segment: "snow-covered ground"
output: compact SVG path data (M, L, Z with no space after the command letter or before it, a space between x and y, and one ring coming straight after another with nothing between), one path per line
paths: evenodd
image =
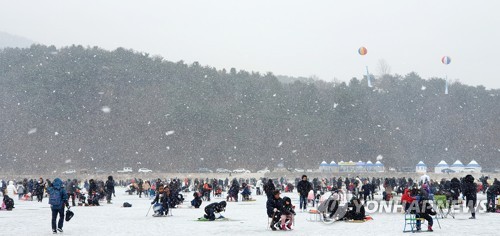
M209 203L204 202L200 209L187 208L192 197L190 193L186 195L186 201L179 209L173 209L171 217L152 217L152 211L146 216L151 200L146 198L140 198L136 195L126 195L123 188L117 188L113 204L104 204L98 207L73 207L74 217L71 221L64 224L64 235L207 235L273 235L277 234L296 235L403 235L404 215L400 213L387 214L377 213L371 214L375 220L362 223L352 223L338 222L328 225L321 222L309 222L310 213L297 213L295 223L294 230L290 232L273 232L267 227L268 223L265 206L265 196L254 196L257 200L253 202L229 202L226 211L223 215L232 221L204 222L197 222L197 218L203 216L203 207ZM46 198L43 203L16 200L16 207L12 212L0 211L0 235L51 235L50 217L51 213ZM500 219L500 214L492 213L479 213L476 220L468 220L470 214L460 213L454 219L448 218L439 220L441 227L435 222L433 235L500 235L500 230L498 223ZM296 205L298 205L298 195L288 193L281 196L290 196ZM130 208L121 208L122 202L129 202L134 206ZM224 200L215 198L211 202ZM480 199L484 199L484 195L480 195Z

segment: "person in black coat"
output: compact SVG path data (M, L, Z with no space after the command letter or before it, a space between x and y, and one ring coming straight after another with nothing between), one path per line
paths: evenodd
M219 213L223 211L225 211L226 203L226 201L222 201L218 203L217 202L207 205L204 210L205 212L204 218L208 219L209 221L213 221L217 218L215 218L215 213ZM224 218L222 215L218 218Z
M297 185L297 190L299 194L300 198L300 203L299 207L300 209L305 211L307 208L307 198L310 191L311 190L313 189L312 184L307 180L307 176L303 174L302 179Z
M97 185L93 179L90 179L89 181L88 198L87 200L89 205L94 206L99 206L98 193Z
M372 190L372 185L366 180L365 179L365 183L361 188L363 192L364 201L366 202L368 196L370 199L372 195L370 195L370 194ZM371 198L370 200L372 200Z
M500 183L499 181L495 179L494 183L486 190L487 198L487 212L494 212L496 211L495 200L498 194L499 196L500 192Z
M35 190L38 202L42 202L45 189L46 186L43 180L44 179L40 177L38 182L35 183Z
M272 199L273 197L273 193L276 189L272 179L269 179L267 183L263 185L264 191L268 199Z
M267 213L268 217L272 219L271 222L270 227L273 231L277 230L277 228L273 226L280 220L280 212L284 211L283 201L280 196L280 191L278 190L274 190L271 194L272 197L267 199L266 205Z
M460 197L461 189L461 185L460 180L459 180L455 177L451 179L450 184L450 190L453 202L454 201L458 201L459 195Z
M475 210L477 199L477 186L475 182L474 184L474 178L472 175L468 175L464 178L463 189L463 195L465 196L466 200L466 204L469 208L471 212L472 217L471 215L470 219L475 219Z
M236 202L238 202L238 196L240 188L239 184L236 179L234 179L228 191L228 195L226 200L229 201L231 199L232 199Z
M115 192L115 188L114 190L115 182L112 176L108 176L108 179L105 184L106 195L107 203L110 204L111 202L112 193L114 196Z

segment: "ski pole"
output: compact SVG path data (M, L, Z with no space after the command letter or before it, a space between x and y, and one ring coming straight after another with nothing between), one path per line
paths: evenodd
M146 217L147 217L149 213L151 208L152 208L153 204L151 204L149 209L146 215Z

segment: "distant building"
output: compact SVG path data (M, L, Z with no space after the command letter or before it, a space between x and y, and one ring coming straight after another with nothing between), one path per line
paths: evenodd
M333 172L339 172L339 165L332 160L329 166L330 167L330 171Z
M456 172L463 172L465 168L465 166L458 160L457 160L451 165L450 169Z
M385 170L384 164L383 164L379 161L378 161L375 163L374 172L384 172Z
M364 172L368 171L366 169L366 163L361 161L360 159L356 164L356 172Z
M423 161L420 161L416 166L416 172L419 173L427 173L427 167Z
M443 160L442 161L438 163L435 167L435 173L444 173L449 172L452 170L448 167L450 166Z
M378 160L374 165L371 161L363 162L364 161L353 162L352 160L348 162L340 161L338 164L333 161L329 164L325 161L321 162L319 166L319 171L323 173L329 173L350 172L354 173L363 172L384 172L385 168L383 164Z
M473 160L464 168L464 172L476 172L478 173L482 171L482 167L474 160Z
M319 170L324 173L325 172L331 172L329 164L325 161L323 161L320 165Z
M374 172L374 168L375 166L371 161L367 161L365 167L366 167L366 171L369 172Z

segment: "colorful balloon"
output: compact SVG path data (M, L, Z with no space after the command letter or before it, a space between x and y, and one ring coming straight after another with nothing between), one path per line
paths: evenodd
M368 54L367 53L367 49L365 47L361 47L358 49L358 53L363 56L364 55Z
M441 62L446 65L450 64L451 62L451 58L447 56L443 56L445 57L442 57Z

